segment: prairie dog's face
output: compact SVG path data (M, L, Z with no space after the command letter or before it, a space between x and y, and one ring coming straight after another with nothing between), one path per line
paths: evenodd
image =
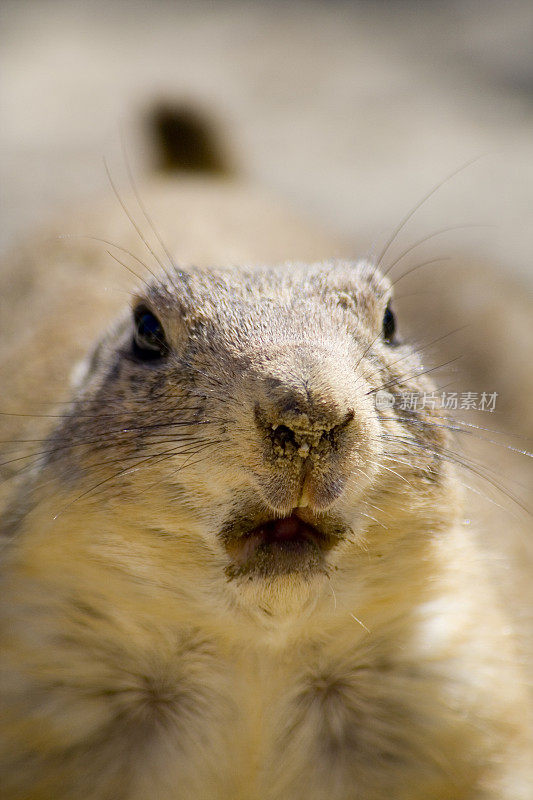
M400 410L398 396L402 392L426 392L432 389L415 354L397 341L389 281L364 262L297 266L255 271L175 272L136 297L132 310L95 350L71 414L56 436L69 443L49 459L69 475L80 475L84 491L90 495L96 485L103 502L127 505L129 497L148 508L155 527L176 539L195 536L207 571L215 573L246 601L273 607L310 598L326 575L351 560L404 536L413 508L419 521L439 520L439 504L448 492L441 451L446 442L442 426L431 424L432 410ZM379 392L387 392L395 405L383 408L376 401Z

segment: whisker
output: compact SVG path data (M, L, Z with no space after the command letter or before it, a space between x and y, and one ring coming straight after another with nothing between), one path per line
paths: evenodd
M369 395L395 384L403 384L407 381L443 368L463 358L463 356L461 355L434 367L419 371L409 376L405 376L401 378L394 378L386 383L367 392L366 395Z
M73 413L55 414L35 414L12 412L0 412L0 416L29 418L40 419L69 419ZM123 412L106 412L93 414L81 413L75 413L76 419L93 419L100 420L122 418ZM160 412L168 409L176 411L180 413L197 413L203 409L196 407L191 408L181 407L164 406L152 405L152 412ZM197 421L192 420L163 423L158 423L155 427L165 424L172 425L189 424L193 425L198 424L204 424L211 420L201 420ZM144 399L139 401L145 406L138 411L129 411L128 414L135 415L146 415L146 402ZM140 430L151 426L147 425L137 428ZM76 402L73 401L67 405L72 405ZM211 417L214 421L219 419Z
M465 329L469 327L469 325L463 325L448 332L422 345L417 345L416 350L417 355L430 347ZM407 358L411 357L414 353L409 352L399 359L387 365L387 368L394 366Z
M332 594L334 601L334 612L336 611L337 607L337 600L336 595L333 588L331 584L331 579L328 573L328 577L327 575L329 581L328 585L332 593Z
M163 460L165 456L171 457L183 454L178 448L176 448L158 455L158 456L149 455L148 457L139 457L140 459L135 465L127 467L99 482L89 489L79 495L64 506L53 518L54 522L62 512L63 513L75 503L87 496L94 494L95 490L123 475L137 471L142 464L149 462L156 464ZM210 442L205 445L209 447L212 443Z
M529 515L531 514L530 510L503 484L492 478L489 468L480 466L464 456L462 457L447 448L442 448L432 443L430 447L426 442L420 442L416 439L412 437L400 436L384 433L382 439L398 444L403 444L408 448L413 447L467 469L480 478L491 484L496 490L505 495Z
M531 439L525 437L520 433L515 433L507 431L501 431L491 428L484 427L451 417L439 415L434 418L451 422L455 425L460 425L480 430L498 435L517 437L525 440L526 441L531 441Z
M57 238L64 239L72 239L70 238L86 239L108 245L118 250L134 259L138 264L148 271L151 276L157 281L157 276L144 261L142 261L139 257L129 250L107 239L91 235L63 234ZM141 279L143 284L147 287L148 283L143 279Z
M444 257L440 257L427 260L419 263L408 269L392 282L391 286L394 287L404 278L418 270L426 266L432 265L438 263L442 263L451 261L453 257L448 256Z
M170 477L180 472L185 465L190 467L202 462L205 458L192 462L189 460L195 455L220 443L219 441L214 440L205 443L200 447L190 451L186 449L180 449L172 450L152 456L150 460L145 463L136 464L127 470L128 474L148 469L152 466L168 461L177 456L188 456L185 462L178 469L171 473ZM103 480L101 489L90 493L92 497L97 497L105 491L103 485L109 482ZM159 484L159 481L155 481L143 490L136 492L136 496L142 495L149 489ZM117 476L111 476L111 481Z
M403 481L412 488L412 484L402 475L391 468L386 466L383 464L377 464L378 469L384 469Z
M483 224L467 224L459 224L443 228L424 237L405 249L392 263L383 274L384 276L388 275L397 264L407 255L423 244L445 233L451 232L463 229L480 228L489 228L494 227L493 225Z
M403 421L422 426L427 427L445 429L455 433L461 433L475 438L476 440L497 446L508 450L511 452L531 458L533 458L533 453L488 438L478 435L473 430L466 430L453 424L442 424L413 417L396 417L399 421ZM481 429L486 431L491 429Z
M175 269L175 264L173 259L159 232L156 227L143 202L134 179L130 161L127 152L124 139L123 131L121 131L121 146L128 176L131 187L140 209L168 260L171 268Z
M361 626L366 632L370 634L371 632L367 626L358 618L353 614L354 613L349 612L349 616Z
M120 437L111 438L107 433L98 438L94 439L82 439L51 447L45 450L28 453L0 463L0 468L13 463L31 458L37 458L41 456L50 456L65 451L93 444L99 445L100 450L103 444L105 449L116 447L120 441ZM176 441L176 437L165 434L160 434L147 440L149 444L160 443L167 441ZM179 435L180 441L203 441L193 434L182 434Z
M172 282L171 278L165 267L152 248L143 234L140 228L133 217L119 193L117 188L112 178L106 159L104 157L103 161L107 176L111 187L115 196L128 219L148 251L162 270L169 281Z
M490 503L500 510L504 512L512 515L516 520L520 520L519 515L515 513L512 509L505 507L498 503L486 493L468 484L461 480L461 484L464 488L480 497L484 500Z
M466 162L443 179L427 193L422 198L400 221L394 229L379 255L376 264L379 268L383 260L398 235L409 221L428 200L449 181L466 169L479 161L482 156L478 156Z
M106 250L106 253L114 260L122 266L142 283L147 284L141 276L140 276L131 268L123 261L114 255L110 250Z

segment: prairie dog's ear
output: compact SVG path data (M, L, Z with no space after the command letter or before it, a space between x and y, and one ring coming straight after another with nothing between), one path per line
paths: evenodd
M384 276L371 262L364 261L356 262L339 262L320 279L323 283L325 296L330 305L339 306L353 316L353 320L374 330L376 336L382 331L384 341L390 344L397 343L394 337L395 329L395 320L390 306L392 295L392 285L388 277Z
M335 263L334 267L326 273L325 280L329 289L338 293L351 296L357 303L357 299L372 296L376 302L386 305L390 300L392 292L392 284L388 277L384 276L374 264L365 260L354 262L346 262L342 261Z
M372 262L365 260L357 262L356 271L357 278L365 284L368 285L378 298L386 303L390 302L392 291L392 283L388 276L384 275L379 268L375 266Z

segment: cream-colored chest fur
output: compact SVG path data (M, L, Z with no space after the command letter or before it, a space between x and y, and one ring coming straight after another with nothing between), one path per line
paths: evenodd
M78 571L75 582L60 571L49 581L38 562L39 548L32 548L38 558L13 569L4 591L13 600L4 622L5 653L3 678L9 699L0 724L1 739L8 765L8 798L108 800L112 798L178 800L185 798L264 800L421 798L475 798L500 796L475 792L479 768L499 740L489 727L508 716L511 728L516 699L508 688L487 712L487 728L482 707L498 682L493 673L484 677L476 666L478 659L488 663L473 632L476 624L467 597L460 603L467 621L455 626L457 599L442 598L430 610L431 631L423 609L402 622L391 620L368 633L342 609L327 620L318 607L308 625L278 633L252 633L253 623L221 627L215 618L189 606L186 598L155 588L127 586L122 574L100 570L98 583L88 586L97 563Z

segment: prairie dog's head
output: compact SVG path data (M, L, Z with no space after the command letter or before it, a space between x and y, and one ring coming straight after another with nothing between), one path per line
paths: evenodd
M135 297L132 309L94 351L70 414L54 436L62 442L48 460L94 506L130 514L136 540L145 526L173 544L172 555L179 562L180 541L189 552L197 546L196 569L223 583L245 603L258 603L270 610L311 599L330 572L386 552L418 529L437 529L450 514L448 469L442 453L448 439L433 410L401 409L399 394L431 392L432 387L417 356L397 339L389 281L369 264L347 262L253 270L173 272Z

